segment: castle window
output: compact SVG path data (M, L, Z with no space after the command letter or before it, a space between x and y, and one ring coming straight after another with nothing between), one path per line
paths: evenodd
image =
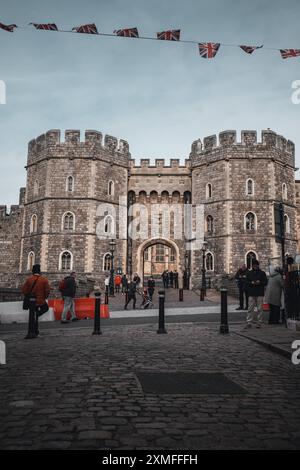
M113 221L114 223L112 216L108 215L107 215L104 220L104 232L108 238L114 235L114 226Z
M165 246L162 244L157 244L156 247L156 254L155 256L156 262L165 262Z
M288 215L286 213L284 216L284 229L286 234L290 234L290 219Z
M287 187L286 183L283 183L282 186L282 198L285 202L287 199Z
M156 203L158 198L158 193L155 191L151 191L150 194L150 202L152 203Z
M252 269L253 261L257 259L257 256L255 252L251 251L249 251L246 255L245 259L247 268L250 269Z
M209 183L207 183L206 188L206 199L208 199L212 197L212 185Z
M252 231L256 230L256 217L254 213L250 212L245 215L245 230L248 231Z
M144 252L144 261L150 261L151 257L151 247L147 248Z
M170 262L174 263L176 260L176 253L174 248L172 247L170 250Z
M111 253L106 253L103 257L103 271L110 271L111 269L112 264L111 263Z
M39 192L39 184L38 180L35 180L34 185L33 192L34 196L38 196Z
M37 231L37 215L35 214L33 214L31 218L30 225L30 233L36 233Z
M69 251L65 251L61 253L59 261L59 270L65 271L69 271L73 269L73 256L71 252Z
M180 193L178 191L174 191L172 194L172 201L175 203L179 203L180 201Z
M191 192L189 191L185 191L183 196L184 198L184 204L191 204L191 200L192 200L191 196Z
M32 271L33 266L35 263L35 256L34 252L30 252L28 255L27 269L28 271Z
M208 215L206 219L206 230L207 232L211 232L212 234L213 230L213 217L210 215Z
M114 183L111 179L108 183L108 195L110 196L114 196Z
M73 213L72 212L68 212L63 215L63 230L68 231L74 230L75 228L75 217Z
M205 263L206 271L213 271L214 269L214 258L211 252L207 252L205 258Z
M251 178L247 179L246 184L246 195L250 196L254 195L254 182Z
M168 203L169 201L169 195L168 191L163 191L161 194L161 202L164 203Z
M145 191L140 191L139 194L139 202L142 203L146 203L147 199L147 195Z
M74 190L74 178L72 176L68 176L66 184L66 188L68 192L73 192Z

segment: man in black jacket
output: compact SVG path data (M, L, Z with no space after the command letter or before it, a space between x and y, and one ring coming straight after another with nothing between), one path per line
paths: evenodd
M255 306L257 309L257 328L261 327L263 316L263 301L265 290L267 283L267 278L266 273L259 268L259 263L257 260L253 260L252 265L253 269L249 271L246 278L248 294L249 294L249 307L248 311L246 328L251 327L254 320L254 312Z
M155 288L155 281L151 275L147 283L148 289L148 291L149 297L151 301L153 300L153 296Z
M128 293L127 302L125 303L124 310L127 310L127 307L130 301L133 300L133 309L135 309L136 305L136 296L137 286L136 282L132 281L129 284L128 289Z
M237 284L239 291L239 307L235 310L248 310L249 298L246 280L248 272L249 272L246 265L244 264L238 270L235 276L236 281L237 279ZM244 298L245 300L245 309L244 306Z
M61 290L62 296L64 300L64 307L61 318L61 323L68 323L67 315L70 310L71 316L71 321L78 321L75 312L75 305L74 300L76 292L76 283L75 279L77 273L73 272L63 280L62 283L63 284Z

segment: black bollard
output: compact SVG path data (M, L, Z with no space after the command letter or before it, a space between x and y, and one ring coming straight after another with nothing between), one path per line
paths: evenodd
M181 287L179 290L179 301L183 301L183 290Z
M32 339L37 337L36 314L36 298L32 296L29 300L29 315L28 328L28 332L25 338L26 339Z
M92 334L95 335L101 335L102 333L100 327L100 317L101 299L101 294L100 292L96 292L95 295L95 304L94 323L94 330Z
M221 319L220 332L221 334L225 334L229 333L228 318L227 298L227 290L226 288L222 288L220 289L221 295Z
M157 331L157 334L166 334L167 332L165 328L165 309L164 305L165 299L165 293L164 291L160 291L158 292L159 298L159 327Z

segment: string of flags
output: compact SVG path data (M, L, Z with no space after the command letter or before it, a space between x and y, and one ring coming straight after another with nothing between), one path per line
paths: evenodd
M104 33L98 32L97 26L94 23L90 24L86 24L75 27L70 30L65 30L59 29L55 23L47 23L43 24L37 23L28 23L38 30L63 32L72 33L90 34L104 36L115 36L153 40L159 40L176 41L186 43L198 44L199 53L202 58L211 59L216 56L221 46L230 47L238 47L246 53L251 55L255 51L264 47L263 45L256 46L248 45L242 45L226 44L210 42L202 42L180 39L181 30L168 30L156 33L156 37L152 37L140 36L137 27L114 30L113 33ZM265 49L272 50L276 50L280 52L282 59L292 58L300 56L300 49L290 48L292 49L280 49L265 47ZM0 22L0 29L13 33L18 26L14 24L7 25Z

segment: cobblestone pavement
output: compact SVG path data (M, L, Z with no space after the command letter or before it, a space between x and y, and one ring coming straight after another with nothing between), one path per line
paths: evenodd
M300 449L300 367L254 342L234 333L241 329L241 325L234 325L229 335L219 335L217 323L173 323L168 325L168 335L156 335L156 325L136 325L104 326L102 336L93 336L87 328L47 330L36 340L25 340L22 333L1 334L7 345L7 365L0 366L0 449L9 449L178 449L194 450L205 449ZM136 376L137 371L221 372L246 390L246 394L227 395L223 394L205 395L158 395L154 393L144 394Z

